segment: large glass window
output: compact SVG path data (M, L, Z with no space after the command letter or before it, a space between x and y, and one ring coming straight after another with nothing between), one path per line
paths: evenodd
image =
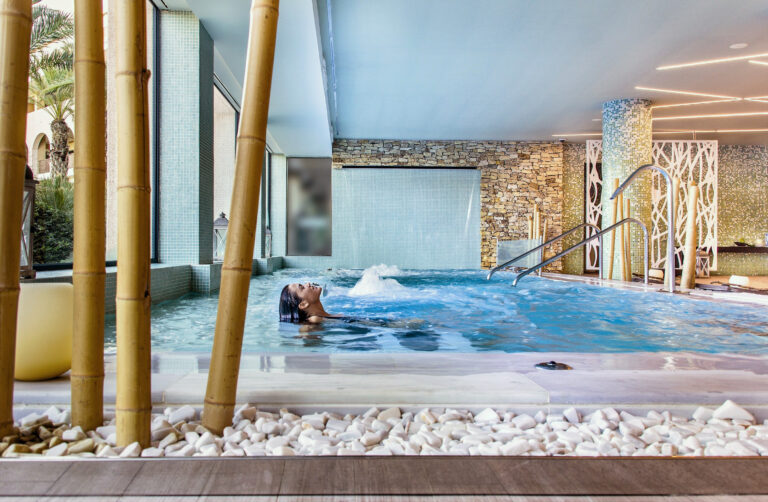
M34 263L37 269L71 267L73 246L74 148L78 133L74 128L74 70L73 66L74 18L72 3L48 0L35 5L33 15L35 27L31 44L30 86L27 139L28 162L38 182L36 195L32 235ZM117 259L117 211L116 98L114 82L116 25L104 1L104 45L107 67L107 161L106 215L107 225L106 261L111 262ZM155 71L156 7L147 0L147 64L152 74L149 96L151 179L152 189L155 193L155 92L157 80ZM57 39L51 43L45 27L51 27ZM151 213L153 223L156 212L153 198ZM155 246L151 250L154 259Z

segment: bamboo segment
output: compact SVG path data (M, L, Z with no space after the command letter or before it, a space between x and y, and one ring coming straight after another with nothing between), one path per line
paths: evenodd
M137 441L143 446L149 446L151 413L150 378L150 176L148 157L148 142L147 89L149 73L146 67L146 26L145 1L117 0L117 62L116 85L118 108L118 267L116 309L117 331L117 384L116 407L117 437L118 445L125 445Z
M248 293L251 275L258 204L262 164L264 152L277 25L279 0L254 0L251 5L251 11L245 81L236 152L236 168L226 249L221 274L220 294L215 333L204 406L203 425L213 432L221 433L223 428L232 424L238 377Z
M533 220L532 215L529 214L527 217L528 229L528 238L529 240L533 239Z
M25 172L25 145L29 60L29 43L32 21L30 0L0 0L0 320L0 437L13 434L13 386L17 316L19 292L22 208Z
M677 225L678 227L680 220L677 213L677 208L679 207L679 203L680 183L681 181L679 177L672 178L673 202L673 213L675 216L676 227ZM677 233L677 227L675 230L675 236Z
M627 274L624 280L632 282L631 246L630 231L631 227L627 223L625 234L625 250L626 270ZM624 218L628 218L631 217L630 208L630 200L626 200L625 205Z
M616 231L614 230L610 232L610 244L607 258L608 260L608 272L607 279L613 279L614 263L615 251ZM617 217L618 197L612 200L611 226L617 224ZM615 177L613 184L613 189L614 193L618 189L619 183L619 179Z
M697 245L697 218L698 188L696 184L692 182L688 186L687 217L685 239L685 250L681 281L680 285L682 289L693 289L695 285L696 272L695 274Z
M77 105L75 112L75 129L78 133L75 151L73 284L74 288L74 322L71 383L72 423L90 431L103 424L105 253L105 184L106 180L105 151L105 71L102 8L102 0L75 0L75 98Z
M618 227L619 233L619 256L620 274L621 280L626 280L626 253L625 230L625 224ZM620 221L624 219L624 198L622 193L617 197L618 201L617 203L618 211L617 219Z

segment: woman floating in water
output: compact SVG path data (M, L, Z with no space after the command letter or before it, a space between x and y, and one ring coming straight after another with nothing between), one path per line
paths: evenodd
M325 311L320 299L322 289L319 285L312 283L299 284L299 283L285 285L281 293L279 307L280 322L301 323L308 323L315 324L320 323L327 318L340 318L344 316L332 315Z

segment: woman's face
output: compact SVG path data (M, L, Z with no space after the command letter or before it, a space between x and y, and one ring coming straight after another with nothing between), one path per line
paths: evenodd
M295 283L289 285L289 291L295 294L300 301L300 308L305 309L318 302L322 291L321 287L308 282L303 284ZM304 305L305 301L307 305Z

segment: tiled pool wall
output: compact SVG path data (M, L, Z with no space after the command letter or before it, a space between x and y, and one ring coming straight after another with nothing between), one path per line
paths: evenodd
M333 168L342 169L346 166L411 167L475 168L480 171L480 264L484 269L496 265L496 240L522 239L527 237L527 216L532 213L533 203L539 204L544 218L548 221L548 234L552 236L560 233L562 228L563 180L563 150L561 144L554 142L482 141L424 141L336 139L333 146ZM559 263L550 270L561 270Z

